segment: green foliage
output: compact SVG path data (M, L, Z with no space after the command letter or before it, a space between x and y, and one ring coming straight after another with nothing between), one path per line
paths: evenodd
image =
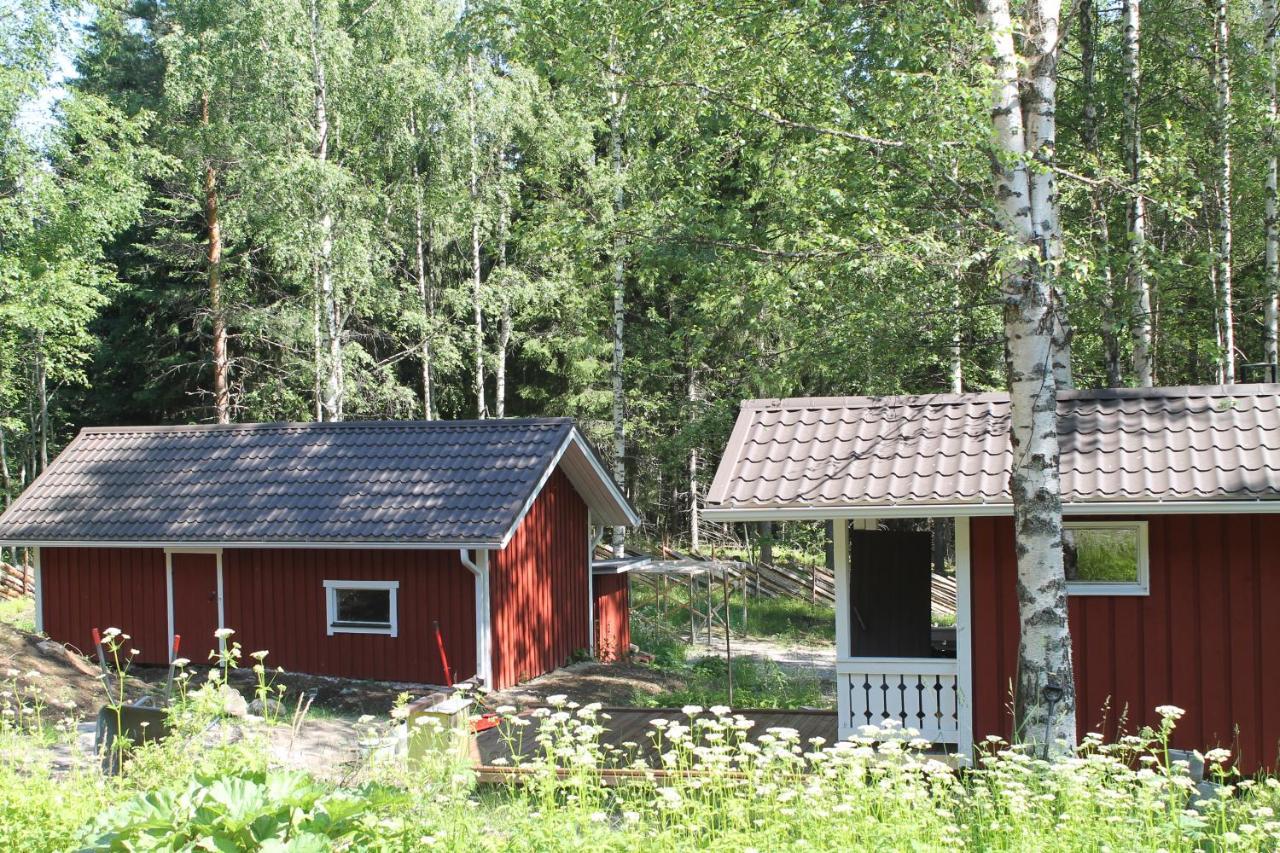
M356 791L330 790L300 771L274 771L265 773L192 779L181 792L144 792L105 812L93 822L85 838L94 848L109 850L153 850L191 848L225 851L266 849L327 850L337 847L361 847L377 843L378 815L404 797L401 793L374 785Z
M30 598L0 599L0 623L6 623L22 631L33 633L35 628L34 615L34 603Z
M732 665L733 705L738 708L784 709L799 708L820 708L829 706L830 702L823 697L817 677L814 673L788 673L771 660L754 658L735 658ZM686 680L683 688L654 695L641 693L636 697L643 706L659 708L682 707L686 705L728 705L729 665L725 658L717 657L703 657L677 671Z

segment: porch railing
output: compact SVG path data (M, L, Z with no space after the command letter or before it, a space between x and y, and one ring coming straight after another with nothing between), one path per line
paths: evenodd
M862 725L882 726L886 720L893 720L902 727L919 730L920 736L936 743L959 744L959 697L956 659L942 658L841 658L836 665L840 717L839 728L841 738L857 733Z

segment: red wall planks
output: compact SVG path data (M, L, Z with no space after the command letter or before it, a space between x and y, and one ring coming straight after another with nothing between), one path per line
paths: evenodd
M445 681L432 623L439 622L455 682L475 675L474 578L453 550L229 548L222 550L225 624L234 630L245 654L268 649L267 664L296 671L345 677L441 683ZM494 683L503 688L561 665L589 645L587 507L566 476L555 471L505 550L490 555ZM131 634L142 663L165 663L168 626L164 552L162 548L44 549L41 558L45 629L54 638L89 650L91 628L115 626ZM328 634L324 580L398 580L398 637L364 634ZM615 613L616 631L627 630Z
M490 570L494 688L501 689L564 664L576 652L589 646L588 623L590 616L588 593L588 509L566 476L558 470L554 472L506 548L491 555Z
M226 625L233 628L246 656L254 650L268 649L267 663L297 671L346 677L442 684L445 680L432 624L439 621L454 679L458 682L475 674L474 615L474 579L453 550L226 549L223 554ZM364 634L327 634L325 580L397 580L398 637Z
M1080 732L1101 731L1109 737L1156 723L1155 705L1174 704L1187 710L1175 733L1174 745L1184 748L1233 747L1245 772L1276 766L1280 741L1280 635L1269 622L1280 595L1280 525L1265 515L1163 516L1149 517L1151 583L1148 597L1075 596L1070 601ZM973 603L975 737L1010 733L1009 688L1016 664L1018 625L1012 519L976 518L971 520Z
M624 659L630 652L629 607L629 577L625 574L597 575L594 579L596 652L598 659L604 662L613 662Z
M167 664L167 601L164 553L162 549L129 548L124 549L56 548L46 547L40 551L41 592L44 631L58 642L69 643L85 653L93 654L92 628L116 627L131 636L125 649L136 648L140 653L135 659L141 663Z

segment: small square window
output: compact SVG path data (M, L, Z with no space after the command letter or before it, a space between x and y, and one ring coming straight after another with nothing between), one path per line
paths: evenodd
M326 592L328 634L345 633L377 634L398 636L397 602L398 581L357 581L325 580L324 585Z
M1063 539L1064 564L1069 593L1073 595L1146 595L1149 590L1146 522L1064 522Z

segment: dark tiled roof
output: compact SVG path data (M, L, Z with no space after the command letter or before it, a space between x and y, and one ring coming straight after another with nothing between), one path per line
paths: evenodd
M312 543L426 543L495 544L508 534L566 442L575 447L575 482L598 467L570 419L411 422L401 421L85 429L0 519L0 542ZM594 483L580 493L608 491L612 483Z
M819 506L872 506L1009 503L1010 440L1007 394L964 394L903 397L860 397L746 401L707 498L709 509ZM1059 398L1062 486L1066 502L1116 502L1280 499L1280 385L1065 391Z

